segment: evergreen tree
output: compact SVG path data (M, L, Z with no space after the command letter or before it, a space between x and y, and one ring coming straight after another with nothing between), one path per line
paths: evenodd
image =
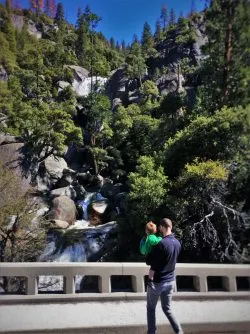
M77 15L76 26L77 29L79 27L82 14L82 9L80 6L77 11Z
M120 51L121 47L119 41L116 41L116 46L115 46L117 51Z
M122 40L121 47L123 52L127 51L126 50L126 44L124 40Z
M163 30L165 30L167 26L168 20L168 13L167 8L165 4L163 4L161 11L160 20L161 18L161 23Z
M155 32L154 36L157 41L159 41L161 37L161 27L159 18L156 22L155 28Z
M176 22L176 16L175 12L173 8L171 8L170 14L169 25L174 25Z
M146 70L145 58L143 56L141 46L139 42L135 41L134 41L131 46L130 50L126 58L126 64L127 66L126 71L127 75L131 78L137 78L139 79L140 87L142 84L142 76L145 74Z
M249 45L248 41L250 34L249 24L250 16L250 3L246 0L225 0L221 1L217 0L213 0L206 13L206 31L208 38L208 42L204 49L205 53L210 57L206 59L204 68L203 77L205 85L203 93L203 100L208 110L214 110L219 108L224 105L233 106L239 104L245 104L249 103L249 57L250 51L247 45Z
M60 27L64 22L65 19L64 14L65 16L64 11L64 7L63 3L58 3L57 6L55 18L55 21Z
M14 26L13 27L11 16L12 18L12 3L8 0L6 3L7 16L3 22L2 29L3 31L6 35L6 40L8 41L10 49L11 49L14 54L16 50L16 36Z
M151 28L147 21L145 23L143 29L142 38L141 45L142 43L142 48L145 54L148 55L150 54L150 50L152 50L154 46L154 43Z
M113 37L111 37L109 43L111 48L114 49L115 47L115 41Z
M76 49L76 53L77 57L80 62L80 63L83 67L86 63L86 58L87 50L91 49L90 48L89 31L88 23L86 22L84 14L82 14L79 19L77 31Z

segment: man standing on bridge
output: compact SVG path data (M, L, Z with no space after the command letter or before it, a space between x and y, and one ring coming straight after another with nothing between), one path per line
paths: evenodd
M160 222L159 226L159 230L161 233L163 238L152 250L146 258L146 263L151 266L151 269L155 272L153 280L149 280L147 290L147 314L148 334L156 334L156 322L155 311L158 299L161 298L161 306L175 333L179 334L183 334L183 331L180 325L173 315L171 308L171 301L174 287L175 273L174 273L178 255L182 246L172 233L172 224L171 220L167 218L163 218Z

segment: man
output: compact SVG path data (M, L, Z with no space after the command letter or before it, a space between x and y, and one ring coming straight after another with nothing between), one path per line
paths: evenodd
M155 309L160 295L161 298L161 306L171 325L175 333L179 334L183 334L183 331L180 325L173 315L170 307L174 286L175 274L174 274L177 258L181 248L179 241L174 236L172 233L172 224L171 220L167 218L163 218L160 222L159 227L159 231L161 232L163 239L155 246L153 248L146 258L146 263L151 266L151 269L155 272L153 280L148 282L147 293L147 314L148 334L155 334L156 331Z

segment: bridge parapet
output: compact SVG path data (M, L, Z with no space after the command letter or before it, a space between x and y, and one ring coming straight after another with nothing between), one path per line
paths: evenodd
M98 277L98 294L109 293L113 293L112 284L112 278L117 277L130 277L132 284L132 292L135 294L145 293L146 279L148 272L148 267L143 263L72 263L38 262L34 263L0 263L0 277L26 277L26 295L38 295L38 284L39 276L49 275L54 276L63 276L63 292L70 295L75 294L75 279L77 275ZM176 286L175 291L177 294L181 292L186 291L201 293L210 293L216 291L221 291L229 293L238 293L242 294L242 290L248 291L250 286L250 266L238 264L198 264L178 263L176 267ZM183 287L183 279L186 280ZM213 284L216 280L216 286Z
M142 263L46 263L0 263L0 277L26 277L26 295L0 295L0 316L1 322L0 333L9 334L45 334L78 334L82 333L91 334L129 334L136 333L141 334L146 332L146 307L145 278L148 273L148 267ZM250 334L250 320L249 316L250 298L249 288L250 274L250 265L210 264L188 264L178 263L176 270L176 289L173 299L173 308L184 329L185 334L218 334L239 333ZM63 294L39 293L38 284L39 276L63 276ZM98 292L93 293L80 293L76 290L75 279L77 275L97 277ZM158 305L157 316L158 334L170 334L171 330L165 316ZM131 292L114 289L114 282L119 278L129 278L131 282Z

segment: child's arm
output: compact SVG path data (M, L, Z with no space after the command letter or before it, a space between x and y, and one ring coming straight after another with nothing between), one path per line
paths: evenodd
M159 237L153 234L152 234L148 236L147 241L151 247L152 246L153 246L159 243L162 239L163 238L159 236Z
M140 252L142 255L146 255L147 253L146 244L146 240L144 237L142 240L141 238L140 245Z

